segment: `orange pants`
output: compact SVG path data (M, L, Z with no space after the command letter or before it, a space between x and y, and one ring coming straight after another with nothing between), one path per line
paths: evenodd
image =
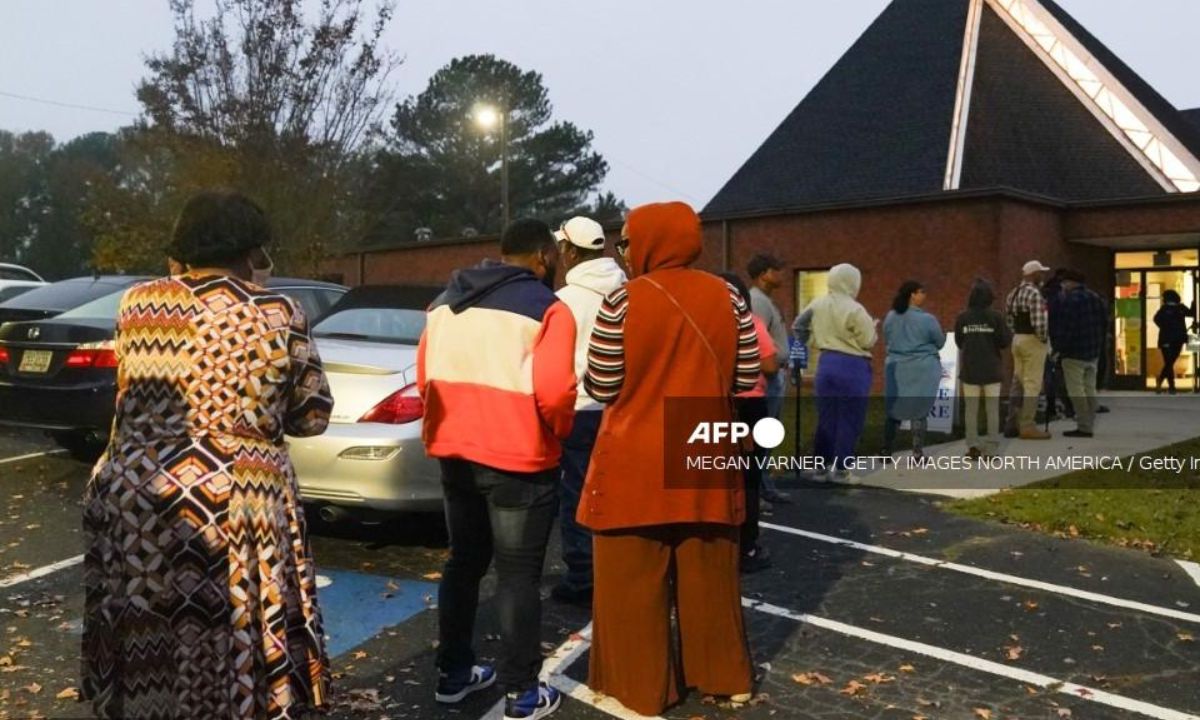
M588 683L594 691L616 698L628 708L645 715L657 715L679 700L683 688L694 687L704 694L725 696L751 692L752 671L743 622L738 569L738 527L712 524L658 526L600 533L594 535L594 575L593 636ZM679 636L677 644L672 636L671 607L677 608Z

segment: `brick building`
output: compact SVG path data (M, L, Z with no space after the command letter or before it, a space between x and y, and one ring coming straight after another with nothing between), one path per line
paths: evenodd
M826 269L839 262L854 262L864 273L863 303L881 317L899 283L910 277L929 288L929 308L948 326L963 305L973 277L990 277L1002 291L1016 282L1020 267L1028 258L1084 271L1093 287L1113 301L1115 387L1142 388L1161 366L1152 318L1164 289L1176 289L1194 308L1200 282L1200 110L1179 111L1052 0L894 0L704 208L707 267L741 270L754 253L771 252L790 266L790 282L777 299L789 316L823 289ZM329 269L351 283L443 282L451 269L497 254L495 237L469 241L411 244L359 253L332 261ZM1191 374L1195 359L1186 353L1177 368Z

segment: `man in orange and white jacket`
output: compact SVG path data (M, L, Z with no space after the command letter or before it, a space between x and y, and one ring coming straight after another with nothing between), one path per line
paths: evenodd
M418 352L418 387L425 405L422 435L429 455L440 459L450 548L439 591L438 702L454 703L499 679L506 692L505 719L520 720L544 717L557 708L561 698L555 690L539 683L541 602L539 591L546 547L558 504L557 477L562 441L571 431L576 400L575 353L576 324L570 310L550 291L559 258L550 227L537 220L518 220L505 229L501 242L501 259L454 272L447 288L430 309ZM501 629L498 669L477 665L472 640L479 584L494 556L498 578L497 601Z

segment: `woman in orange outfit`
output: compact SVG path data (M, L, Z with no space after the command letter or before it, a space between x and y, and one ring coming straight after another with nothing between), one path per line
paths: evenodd
M739 575L739 527L746 513L739 471L688 471L665 460L667 407L671 403L699 403L709 418L732 421L730 394L752 388L760 371L755 330L749 310L738 293L718 277L689 267L702 253L701 220L688 205L676 202L641 206L630 213L619 244L632 280L604 300L590 343L586 389L596 399L607 404L578 511L577 520L594 531L595 580L593 640L589 685L641 714L656 715L678 701L684 688L693 686L705 694L748 700L753 677L741 611ZM671 608L678 613L679 643L671 637Z

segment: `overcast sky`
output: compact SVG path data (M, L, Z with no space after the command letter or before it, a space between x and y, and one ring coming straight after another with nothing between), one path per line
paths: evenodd
M888 3L884 0L511 0L400 0L386 40L406 60L393 77L398 98L421 91L432 73L458 55L490 52L544 76L557 115L595 132L595 145L612 166L605 184L631 205L678 196L702 207ZM172 35L166 0L0 0L0 92L127 112L131 115L61 108L0 95L0 128L11 130L44 129L62 141L93 130L110 130L130 121L138 109L132 90L144 73L143 53L167 48ZM1062 5L1180 109L1200 106L1200 87L1192 58L1200 15L1199 0L1058 0Z

